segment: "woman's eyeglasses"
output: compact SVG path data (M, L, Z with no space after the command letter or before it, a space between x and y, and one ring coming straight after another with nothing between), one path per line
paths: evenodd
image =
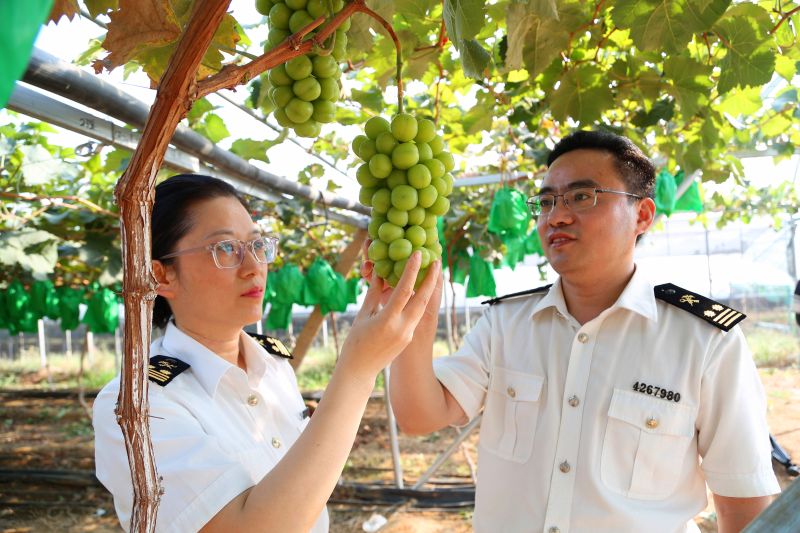
M207 245L174 252L164 255L159 259L166 259L183 255L207 250L211 252L216 266L221 269L236 268L242 264L246 248L250 251L257 262L264 264L272 263L276 259L278 244L278 238L263 236L246 242L236 239L223 240Z

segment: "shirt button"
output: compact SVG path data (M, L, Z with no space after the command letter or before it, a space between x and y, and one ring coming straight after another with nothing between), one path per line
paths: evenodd
M651 429L654 429L658 427L659 423L659 421L655 418L650 417L652 418L648 418L646 422L646 426Z
M588 336L586 333L580 333L577 338L580 343L585 343L587 342L589 337Z
M559 466L560 471L563 473L568 473L571 469L570 465L567 461L563 461Z
M574 395L570 397L569 396L568 403L571 407L575 407L579 405L580 401L578 397Z
M247 403L251 406L256 406L259 402L258 396L254 394L250 394L247 399Z
M515 398L516 394L515 390L513 387L509 386L507 389L507 393L511 398Z
M276 449L281 447L281 442L277 437L273 437L271 443L274 448L276 448Z
M557 527L553 526L548 529L548 533L560 533L560 529Z

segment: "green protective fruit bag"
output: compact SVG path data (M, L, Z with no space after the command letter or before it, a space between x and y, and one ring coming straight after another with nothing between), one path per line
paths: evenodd
M467 297L487 296L492 297L496 296L496 285L491 264L483 260L478 253L474 253L469 260L469 277L466 292Z
M522 236L527 234L531 218L530 212L524 195L518 190L508 187L503 187L495 193L490 212L488 226L489 231L498 235Z
M63 286L57 289L60 324L62 331L72 331L76 330L80 323L80 305L84 299L84 290Z
M25 289L21 282L16 280L9 285L6 294L6 311L8 314L8 327L9 333L14 334L21 332L28 333L34 333L38 331L37 317L30 306L30 295Z
M324 303L328 297L329 293L337 288L337 274L329 264L321 258L317 258L309 268L306 277L306 288L315 303Z
M359 277L355 277L347 280L347 304L356 304L359 295L361 291L361 281Z
M273 274L275 278L273 287L276 294L271 298L271 303L278 304L288 305L301 302L304 284L304 276L296 265L288 264Z
M30 290L31 300L31 309L38 318L47 317L53 319L59 319L58 298L53 283L49 280L41 280L33 283Z
M0 34L0 47L2 59L0 63L0 108L5 106L16 82L23 74L31 54L34 42L41 26L45 23L53 4L53 0L30 0L25 2L13 1L6 1L0 2L0 18L3 22L3 30Z
M262 311L266 308L267 304L273 300L276 294L276 289L275 285L276 279L275 273L268 274L268 275L263 298L262 303Z
M283 303L272 302L265 326L269 330L284 330L288 328L291 320L292 304L281 304Z
M6 308L6 290L0 290L0 330L8 328L8 314Z
M499 266L507 266L513 270L514 270L517 264L523 260L526 253L526 238L523 236L509 236L502 239L506 249L502 262Z
M87 310L84 316L83 321L92 333L113 333L119 325L119 314L118 299L112 290L106 287L102 287L94 292L90 297L87 304Z
M344 312L348 304L348 289L347 282L341 274L334 272L335 280L331 290L321 299L320 304L321 312L324 316L330 312Z
M544 256L544 254L540 238L537 230L534 226L534 228L528 235L525 241L525 251L526 255L535 254L540 256Z
M691 212L700 213L704 212L703 202L699 186L695 180L684 193L676 202L674 208L674 212ZM683 171L679 171L675 176L675 181L678 186L683 182L685 174Z
M669 217L673 212L675 208L677 186L675 178L666 169L662 169L656 176L655 193L656 212L664 214Z

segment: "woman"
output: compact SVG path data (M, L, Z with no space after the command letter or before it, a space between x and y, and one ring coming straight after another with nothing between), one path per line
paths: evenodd
M433 267L416 294L412 290L420 262L419 253L412 256L401 281L384 307L380 305L382 281L375 279L354 322L324 396L312 418L308 418L283 346L264 337L261 344L241 329L260 319L268 264L275 258L276 240L262 234L250 218L244 202L228 184L207 176L179 175L157 185L152 222L152 251L154 274L158 282L153 324L166 330L151 346L149 401L151 432L157 468L164 490L157 517L157 531L235 531L324 532L329 528L325 504L340 476L377 374L408 344L437 283L440 266ZM117 515L124 529L130 529L132 488L123 438L114 413L119 387L118 377L102 389L94 404L94 419L97 478L113 493Z

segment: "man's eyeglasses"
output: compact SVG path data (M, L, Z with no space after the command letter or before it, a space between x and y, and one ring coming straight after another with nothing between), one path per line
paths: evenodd
M569 190L562 194L552 194L548 193L536 195L529 198L527 202L532 212L535 216L544 215L549 215L555 207L558 197L562 198L564 206L574 212L590 209L597 204L597 193L607 193L623 195L638 199L642 199L644 197L623 191L612 190L590 187L582 187Z
M207 250L211 252L216 266L221 269L236 268L242 264L246 248L250 251L257 262L264 264L272 263L276 259L278 244L278 240L273 237L264 236L246 242L236 239L224 240L204 246L178 251L163 256L159 259L166 259L183 255Z

